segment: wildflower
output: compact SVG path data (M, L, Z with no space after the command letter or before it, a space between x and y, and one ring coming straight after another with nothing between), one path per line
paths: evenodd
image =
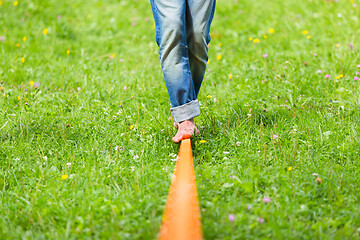
M330 79L331 77L331 75L327 74L326 73L325 78L326 78Z
M271 200L270 197L264 197L263 200L264 203L268 203L272 201Z
M273 135L272 138L274 140L278 138L278 135Z
M139 159L139 155L135 155L133 158L135 161L135 159Z
M221 47L222 45L222 43L218 43L218 46Z
M318 56L318 54L316 53L314 53L313 56Z
M215 102L217 102L217 99L215 98L212 100Z
M205 140L201 140L198 142L202 143L206 143L207 141Z
M256 38L256 39L253 40L254 43L259 43L260 41L260 40Z
M20 100L21 100L21 97L19 95L17 99Z
M262 36L266 39L269 37L266 35Z
M220 54L217 55L217 60L221 60L222 59L222 55Z
M351 50L353 50L353 44L351 42L349 45Z
M123 90L127 90L128 89L126 85L125 87L124 85Z
M272 28L270 28L269 31L270 34L272 34L276 31Z
M27 38L25 35L23 38L23 42L24 42L28 39Z
M134 125L130 125L130 129L131 131L134 127Z
M360 79L358 78L360 77L356 76L355 75L354 80L358 81Z
M289 168L286 170L290 171L294 168L290 167L287 167Z
M20 46L19 42L17 45L16 43L16 47L20 47Z
M213 97L210 95L208 95L207 98L209 98L209 99Z
M45 35L48 34L48 29L46 27L43 31L44 36Z
M309 35L308 34L307 39L310 39L312 37Z
M18 5L18 1L14 1L13 5L16 6Z
M306 30L304 30L301 32L305 35L309 34L310 33Z
M64 180L68 179L68 176L69 175L65 174L60 177Z
M263 58L267 58L268 56L267 52L266 54L263 54Z
M66 51L67 55L71 54L70 53L70 50L69 49Z
M4 41L5 37L4 36L0 36L0 41Z
M247 205L247 209L248 211L252 209L253 208L249 205L248 207Z
M336 45L337 48L341 46L340 45L338 42Z
M58 15L57 18L59 21L61 19L61 15Z
M72 164L73 163L70 162L66 163L69 168L70 168Z
M314 173L311 175L315 176L318 176L318 173Z
M29 84L31 86L35 85L34 84L34 81L30 81Z
M25 62L25 58L23 56L21 59L22 64L23 63Z
M251 41L254 39L251 37L249 37L248 40Z
M233 222L235 220L235 216L233 214L229 214L228 218L230 222Z
M320 177L317 177L316 180L316 182L318 185L322 183L322 181Z
M256 220L261 224L264 223L264 219L260 217Z
M132 166L130 167L132 172L133 171L135 170L135 166Z
M236 142L236 145L239 146L241 145L241 142Z
M336 79L339 79L343 77L343 75L341 74L337 76Z
M360 64L356 66L358 67L356 68L360 68Z
M321 74L322 72L322 70L316 70L318 71L316 72Z
M233 75L231 74L229 74L229 80L232 80L233 79Z

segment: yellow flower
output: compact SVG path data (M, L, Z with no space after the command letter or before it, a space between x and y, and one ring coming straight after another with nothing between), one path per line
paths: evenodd
M19 95L17 99L20 100L21 100L21 97Z
M134 127L134 125L131 125L130 128L131 131Z
M43 34L46 35L48 33L48 29L46 28L43 30Z
M308 34L307 39L310 39L312 37L309 35Z
M17 45L16 43L16 47L19 47L20 46L19 42Z
M0 0L0 6L4 3Z
M222 59L222 55L220 54L217 55L217 60L221 60Z
M70 50L68 49L66 53L69 55L70 54Z
M269 31L270 34L272 34L276 31L272 28L270 28Z
M23 56L21 59L22 64L23 63L25 62L25 58Z
M207 98L209 98L209 99L213 97L210 95L208 95Z
M23 38L24 43L27 39L27 37L25 35Z
M229 74L229 79L232 80L233 79L233 75L231 74Z
M64 180L68 179L68 176L69 175L65 174L60 177Z
M222 43L219 43L218 46L221 47L222 45Z
M30 81L29 84L31 86L35 85L34 84L34 81Z
M336 79L344 78L343 77L343 75L341 74L337 76Z
M338 43L337 42L336 47L340 47L340 44Z
M202 143L206 143L207 141L205 140L201 140L198 142Z
M306 30L305 30L301 32L305 35L309 34L310 33Z
M254 39L251 37L249 37L248 40L251 41Z
M254 43L259 43L260 41L260 40L256 38L256 39L253 40Z
M14 6L16 6L18 5L18 1L14 1L13 5L14 3Z
M294 168L291 167L288 167L287 170L290 171Z
M266 39L269 37L266 35L262 36Z

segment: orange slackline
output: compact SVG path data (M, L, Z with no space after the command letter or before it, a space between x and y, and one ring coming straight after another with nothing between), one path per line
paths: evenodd
M162 224L159 236L159 240L197 240L202 239L202 233L196 183L191 145L190 139L186 139L181 142L178 158L175 169L174 177L173 177L168 197Z

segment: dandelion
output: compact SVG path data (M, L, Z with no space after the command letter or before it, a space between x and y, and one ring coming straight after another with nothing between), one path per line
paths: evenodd
M262 36L266 39L269 37L266 35Z
M248 40L251 41L254 39L251 37L249 37Z
M233 75L231 74L229 74L229 80L232 80L233 79Z
M25 58L23 56L21 59L22 64L23 63L25 62Z
M358 81L360 79L358 78L360 77L356 76L355 75L354 80Z
M130 128L131 131L134 127L134 125L131 125Z
M34 81L29 81L29 85L32 86L34 85Z
M340 46L339 42L338 44L337 42L336 47L339 48Z
M309 31L305 30L304 30L301 32L305 35L309 34Z
M290 171L294 168L291 167L288 167L287 170Z
M68 48L66 52L67 54L68 56L70 54L70 50Z
M276 31L272 28L270 28L269 31L270 34L272 34Z
M327 74L326 73L325 78L326 78L330 79L331 77L331 75Z
M14 1L13 5L16 6L18 5L18 1Z
M278 135L273 135L272 138L274 140L278 138Z
M202 143L206 143L207 141L205 140L201 140L198 142Z
M222 55L220 54L218 54L216 58L218 59L216 60L221 60L222 59Z
M263 54L263 58L267 58L268 56L267 52L266 54Z
M19 102L21 100L21 96L18 96L17 100L18 98Z
M264 223L264 219L260 217L256 220L261 224Z
M211 99L213 97L211 95L207 95L207 98Z
M44 36L45 35L48 34L48 29L46 27L43 31Z
M218 46L221 47L222 47L222 43L218 43Z
M64 180L68 179L68 176L69 175L65 174L60 177Z
M229 214L228 219L231 223L232 222L236 219L235 218L234 214Z
M254 43L259 43L260 41L260 40L256 38L256 39L253 40Z
M24 42L28 39L27 38L25 35L23 38L23 42Z
M337 76L336 79L340 79L343 78L343 75L341 74Z
M309 35L308 34L307 39L310 39L312 37Z
M264 203L270 203L271 201L270 197L264 197L263 200Z
M20 46L19 42L17 45L16 43L16 47L20 47Z

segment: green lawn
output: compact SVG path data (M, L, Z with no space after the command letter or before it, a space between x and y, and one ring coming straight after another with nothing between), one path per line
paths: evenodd
M170 140L175 133L170 117L169 102L158 58L154 27L149 0L71 0L60 1L22 0L16 1L0 0L0 239L155 239L158 233L179 146ZM193 152L204 235L206 239L360 239L360 81L356 80L360 77L360 2L356 0L321 1L275 0L219 0L211 32L210 59L200 95L202 115L195 120L202 133L193 139ZM229 221L229 214L234 214L234 221Z

